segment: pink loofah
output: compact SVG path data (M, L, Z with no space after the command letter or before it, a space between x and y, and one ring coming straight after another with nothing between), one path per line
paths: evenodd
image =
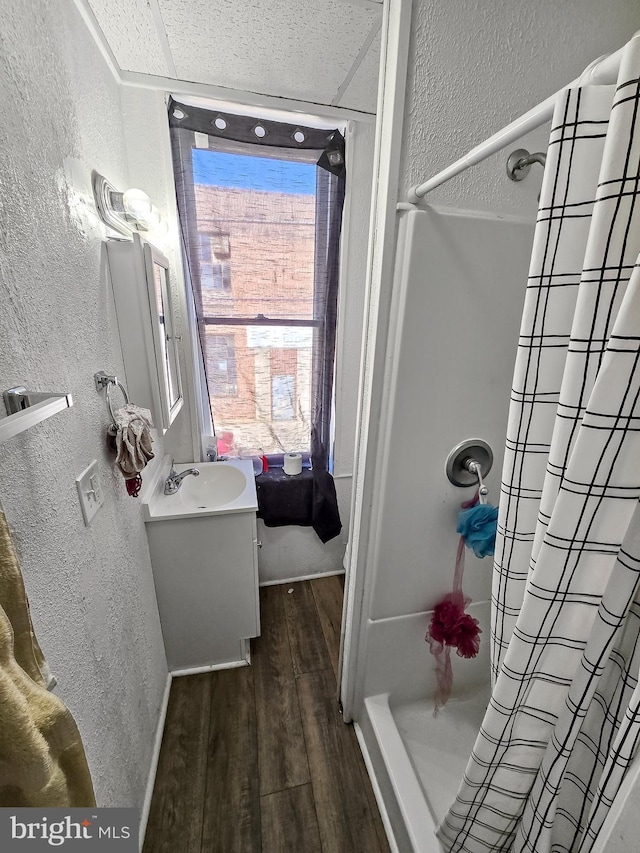
M425 639L429 643L430 651L436 659L436 675L438 687L436 693L434 715L445 705L451 695L453 678L450 656L450 648L456 648L458 656L469 659L475 657L479 650L481 629L477 620L464 611L472 599L465 597L462 588L465 546L464 539L460 537L457 553L454 577L453 591L445 596L434 608L433 615ZM463 509L473 505L477 500L477 494L473 501L465 502Z
M469 614L464 614L459 626L458 632L457 649L457 655L468 659L473 658L478 654L480 643L479 635L481 632L478 621Z
M446 596L435 606L427 638L433 653L433 645L456 647L458 655L465 658L472 658L477 655L479 648L479 635L480 631L478 621L465 612L465 606L471 600L465 599L459 592L452 592Z

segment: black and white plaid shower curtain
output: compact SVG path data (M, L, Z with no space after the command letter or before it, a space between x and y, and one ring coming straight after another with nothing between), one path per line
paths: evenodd
M640 33L627 45L616 86L585 86L563 92L553 118L516 363L506 443L492 598L493 694L457 797L437 832L446 852L587 853L592 847L640 739L640 326Z

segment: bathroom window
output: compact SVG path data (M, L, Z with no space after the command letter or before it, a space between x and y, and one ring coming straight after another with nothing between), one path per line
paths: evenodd
M193 292L212 418L217 434L225 434L224 452L233 455L298 451L310 453L312 429L329 451L336 320L338 259L344 177L331 170L343 155L344 140L338 131L312 129L238 116L222 116L171 102L169 110L180 216Z

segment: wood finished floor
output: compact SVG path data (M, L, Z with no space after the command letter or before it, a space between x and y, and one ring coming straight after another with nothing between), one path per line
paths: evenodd
M143 853L388 853L389 847L352 725L344 725L335 700L343 590L341 575L291 584L261 588L262 637L252 642L252 666L178 678L173 681Z

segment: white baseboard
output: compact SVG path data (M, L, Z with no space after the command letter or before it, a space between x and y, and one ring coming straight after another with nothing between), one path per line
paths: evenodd
M354 722L354 728L363 758L371 783L391 852L392 853L400 853L393 831L389 817L377 779L371 758L366 743L364 736L358 723Z
M155 782L167 711L169 697L172 679L171 673L168 673L157 724L151 761L141 815L139 830L139 847L141 852L143 847Z
M335 570L319 573L315 573L288 578L278 579L260 582L258 586L266 586L288 584L337 575L345 574L344 567L343 569Z
M247 666L249 665L249 660L234 661L218 664L207 665L171 671L170 675L174 678L205 673L215 671L228 669Z

